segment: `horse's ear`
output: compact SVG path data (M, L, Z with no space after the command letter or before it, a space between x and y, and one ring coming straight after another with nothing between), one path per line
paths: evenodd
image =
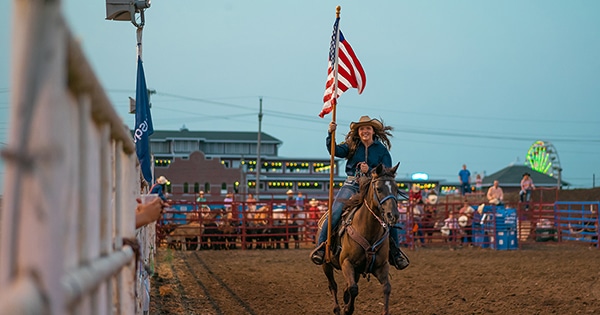
M392 173L395 174L396 174L397 168L399 167L400 163L399 161L391 170Z
M377 165L373 172L377 175L381 175L383 171L384 166L381 163Z

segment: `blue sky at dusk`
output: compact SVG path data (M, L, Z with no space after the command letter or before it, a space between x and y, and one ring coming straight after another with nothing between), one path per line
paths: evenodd
M399 177L425 171L431 178L455 181L462 164L466 164L472 173L493 173L513 163L524 163L528 149L537 140L549 141L557 149L565 181L577 188L592 187L595 174L600 174L600 1L589 0L577 1L343 1L243 1L155 0L147 11L143 40L143 57L148 87L157 91L151 98L154 129L171 130L186 127L193 130L258 131L259 100L262 96L263 114L262 131L282 140L279 156L292 157L329 158L324 142L331 115L319 119L325 84L329 43L337 4L342 6L340 27L365 69L368 84L360 96L353 88L340 96L337 114L338 139L342 138L350 123L363 115L380 118L395 128L391 151L394 162L400 162ZM105 20L105 1L84 1L62 0L64 14L119 114L128 126L133 127L134 117L128 113L130 96L135 97L136 61L136 29L131 23ZM0 145L8 143L9 120L11 31L13 1L2 1L0 5L0 40L3 48L0 52Z

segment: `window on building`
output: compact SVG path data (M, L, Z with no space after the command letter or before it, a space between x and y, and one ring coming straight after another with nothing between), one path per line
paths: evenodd
M159 142L155 141L151 141L150 144L151 152L154 154L169 154L170 152L170 142L166 141L161 141Z
M250 147L249 149L250 144L246 143L228 143L225 147L225 153L227 154L246 155L250 154Z
M175 153L190 153L196 150L197 146L197 141L189 140L175 140L173 144Z
M328 163L318 162L314 162L316 163L312 163L313 171L315 173L329 173L330 168L330 164Z
M286 166L285 172L288 173L309 173L310 171L310 164L307 162L287 162L285 166Z
M171 164L172 160L173 159L167 158L155 158L154 163L155 161L155 167L167 167Z
M197 193L195 194L199 193L200 189L200 184L197 182L195 182L194 185L194 193Z
M245 162L246 167L246 171L249 172L255 172L256 168L256 160L250 160Z
M189 193L189 184L186 182L184 182L183 185L183 193L187 193L185 194Z
M225 152L223 143L205 143L203 147L204 147L204 150L203 150L207 155L214 154L218 155L219 154L224 154Z
M205 193L209 193L211 188L210 185L210 183L209 182L205 182L204 187L204 189Z
M283 181L269 181L267 184L270 190L271 189L292 189L294 188L294 184L293 182Z
M321 182L310 181L306 181L304 182L298 182L298 189L301 190L322 190L323 188L323 183Z
M283 173L283 162L272 161L270 162L266 162L262 163L261 169L261 173Z
M249 190L256 189L256 181L249 181L247 182L248 188ZM259 190L264 190L264 182L260 182L260 186Z
M227 192L227 183L223 182L221 185L221 194L226 194Z

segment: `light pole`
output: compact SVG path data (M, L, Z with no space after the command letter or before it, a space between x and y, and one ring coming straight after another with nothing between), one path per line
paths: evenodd
M261 127L263 114L262 111L262 98L261 96L259 104L260 108L259 107L258 122L259 122L258 127L257 150L257 160L255 169L256 173L255 199L258 200L260 199L260 183L261 159Z

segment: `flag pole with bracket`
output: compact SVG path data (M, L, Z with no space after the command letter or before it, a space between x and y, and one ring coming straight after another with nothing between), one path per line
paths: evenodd
M335 134L334 130L331 135L330 158L330 175L329 184L328 207L328 217L326 249L325 259L328 263L330 260L330 253L332 222L332 209L333 201L334 183L333 179L334 177L335 149L336 145ZM336 112L338 76L338 72L339 36L339 24L336 22L335 35L335 43L333 63L334 80L333 84L332 107L332 118L331 122L336 123ZM340 19L341 6L336 6L336 21Z

